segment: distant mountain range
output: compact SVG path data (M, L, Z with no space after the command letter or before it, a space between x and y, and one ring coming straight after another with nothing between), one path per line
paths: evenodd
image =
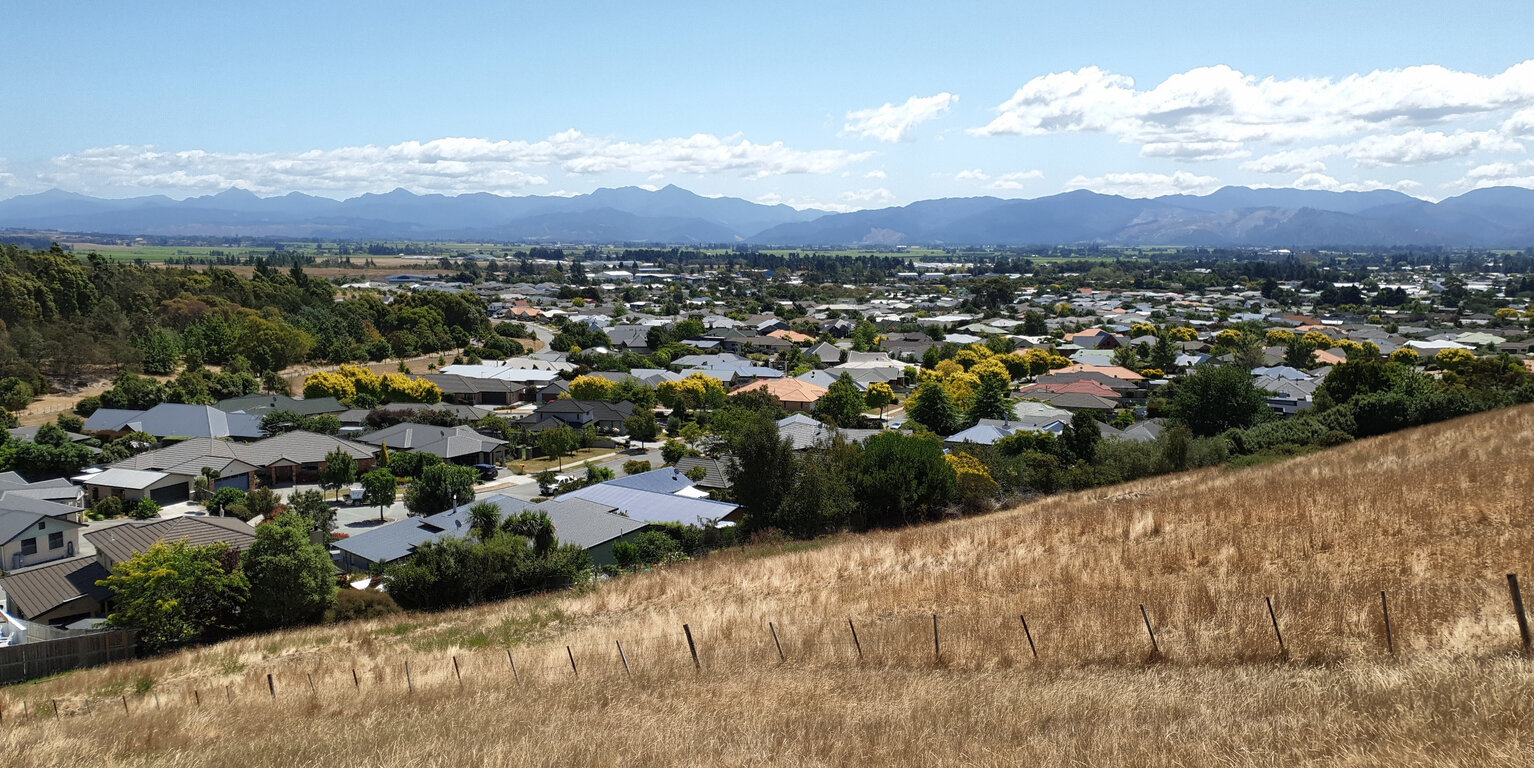
M734 198L710 198L670 185L654 191L632 187L605 189L578 196L417 195L401 190L338 201L299 193L263 198L241 189L177 201L164 196L102 199L57 190L0 201L0 227L80 233L175 236L449 240L584 243L749 244L795 246L910 245L1022 245L1081 244L1288 247L1396 245L1521 248L1534 246L1534 190L1512 187L1485 188L1433 203L1393 191L1335 192L1273 188L1226 187L1204 196L1176 195L1141 200L1080 190L1028 200L987 197L927 200L900 207L839 213L760 204Z

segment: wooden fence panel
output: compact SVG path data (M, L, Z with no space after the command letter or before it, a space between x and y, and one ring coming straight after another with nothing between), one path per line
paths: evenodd
M133 659L137 654L136 632L130 630L114 630L4 647L0 647L0 684L14 683L47 676L71 670Z

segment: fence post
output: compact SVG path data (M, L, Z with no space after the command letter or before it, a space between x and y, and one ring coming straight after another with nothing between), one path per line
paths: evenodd
M274 677L272 673L268 673L266 676L271 697L275 699Z
M615 640L616 645L625 670L626 676L631 677L631 670L624 651L621 644L621 640Z
M1286 646L1277 619L1271 596L1265 596L1267 608L1280 650L1281 655L1286 659L1288 656Z
M57 698L51 700L54 708L55 716L58 717L59 715L59 708Z
M457 657L452 655L453 668L455 675L456 682L461 689L462 686L461 673Z
M311 695L317 695L317 690L314 682L312 673L306 673L311 690Z
M226 701L232 702L232 684L226 684Z
M937 613L932 614L933 625L934 659L936 663L941 663L941 651L939 629L939 618Z
M153 694L155 705L157 710L161 708L159 696L156 690Z
M201 704L200 699L200 693L198 689L194 689L193 694L194 692L194 701L199 708Z
M129 708L125 693L121 698L125 714L126 715L131 714Z
M354 682L354 689L360 691L360 679L356 670L355 667L352 667L351 671Z
M1033 658L1037 661L1038 655L1036 649L1025 615L1020 614L1020 618L1025 636L1029 645Z
M1143 603L1139 606L1148 633L1153 645L1153 657L1159 655L1159 645L1151 623L1148 617L1148 613Z
M771 631L780 660L780 663L786 662L786 658L783 651L779 637L773 622L769 622L769 627Z
M573 651L569 645L567 645L567 653L574 676L578 678L578 670L573 655Z
M1385 590L1381 590L1380 594L1382 605L1382 611L1384 622L1384 627L1387 643L1387 649L1391 657L1395 655L1393 639L1393 635L1389 612L1387 594Z
M1529 653L1531 646L1531 633L1516 573L1508 573L1507 578L1509 587L1519 628L1523 653Z
M24 715L24 719L30 720L30 714L28 704L24 699L23 703Z
M407 686L409 693L413 694L414 692L413 680L408 659L404 663L405 674L407 679Z
M860 660L863 660L863 654L858 636L852 618L849 616L848 621L849 628L851 632L852 638Z
M695 643L689 625L684 624L684 632L692 658L696 670L701 670L701 664L697 652Z
M512 650L508 648L506 652L510 666L514 674L514 679L519 682L520 680L520 676L516 666Z

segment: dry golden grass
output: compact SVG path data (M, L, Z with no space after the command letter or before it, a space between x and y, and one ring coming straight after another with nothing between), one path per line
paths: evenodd
M1522 764L1530 744L1534 664L1520 659L1504 574L1530 569L1534 540L1528 514L1534 408L1519 408L1371 440L1291 461L1240 471L1212 470L1057 497L983 517L779 548L728 553L571 593L463 610L251 637L132 664L86 671L6 690L0 744L23 764L309 765L864 764L1006 765L1021 762L1108 764ZM1397 658L1385 654L1379 591L1388 590ZM1272 595L1290 654L1280 658L1263 598ZM1139 609L1149 610L1164 654L1154 661ZM687 623L697 641L703 670L695 672L681 629ZM1032 659L1018 617L1025 614L1040 654ZM943 654L934 658L931 615L939 614ZM778 629L787 661L780 664L770 628ZM847 618L855 620L863 657L852 643ZM275 674L278 697L266 693L267 673ZM39 717L18 723L22 702Z

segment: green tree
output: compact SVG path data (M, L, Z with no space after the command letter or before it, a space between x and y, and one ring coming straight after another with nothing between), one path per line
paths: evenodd
M468 510L470 530L479 540L485 541L494 536L500 530L501 516L500 509L494 504L487 502L476 502Z
M320 486L325 489L336 491L339 499L339 489L350 485L355 479L357 475L357 462L350 454L343 449L338 447L326 454L320 477Z
M360 478L360 482L364 489L363 503L378 507L380 515L379 521L384 522L384 509L395 502L397 487L397 480L394 472L387 468L380 467L365 474Z
M27 407L35 395L33 389L28 383L17 377L8 377L0 380L0 408L11 411L19 411Z
M759 414L742 425L730 446L734 461L729 463L727 471L734 499L745 508L744 526L748 531L776 527L776 517L785 496L792 488L795 466L792 442L780 436L776 422Z
M1081 410L1073 414L1069 424L1061 436L1061 440L1066 448L1078 460L1090 463L1095 461L1101 436L1100 426L1088 411Z
M867 405L865 399L850 374L844 373L828 387L828 391L815 403L815 413L822 420L835 426L851 428L861 426L864 420L863 412Z
M643 442L650 442L655 440L659 433L659 425L653 411L648 409L635 411L624 423L626 431L630 438Z
M159 651L175 645L230 631L238 627L240 610L249 595L249 586L245 575L239 567L239 554L224 542L197 547L178 541L156 543L147 551L116 564L110 576L97 583L110 589L112 610L105 621L108 627L135 628L146 650Z
M336 511L324 497L323 493L313 490L294 492L288 496L287 511L307 521L312 529L328 536L335 529Z
M951 395L941 382L934 380L928 380L920 385L912 396L917 402L908 409L908 414L912 420L938 435L947 436L961 430L963 418Z
M1173 418L1188 426L1196 436L1208 437L1232 428L1244 428L1255 424L1267 414L1266 393L1254 385L1251 377L1246 371L1230 366L1202 366L1169 385L1170 392L1167 398L1167 409Z
M562 472L562 458L567 454L573 453L580 444L581 439L579 434L573 429L565 424L554 428L544 430L538 437L537 442L538 446L545 454L558 460L559 468Z
M476 476L473 468L447 464L439 464L426 468L408 487L405 496L406 507L412 515L427 516L473 501L475 497L474 483Z
M892 432L885 432L868 438L852 475L860 508L859 513L865 528L906 524L932 518L954 494L957 481L955 471L945 459L941 440L932 435L908 435Z
M335 568L324 545L314 543L310 536L311 522L292 512L280 515L272 521L257 528L255 540L243 557L241 565L251 589L245 608L246 625L257 631L316 622L333 604L337 590Z
M979 377L979 384L975 391L974 399L967 415L969 424L977 423L981 419L1011 419L1014 415L1014 406L1011 396L1010 380L993 370L985 369Z

